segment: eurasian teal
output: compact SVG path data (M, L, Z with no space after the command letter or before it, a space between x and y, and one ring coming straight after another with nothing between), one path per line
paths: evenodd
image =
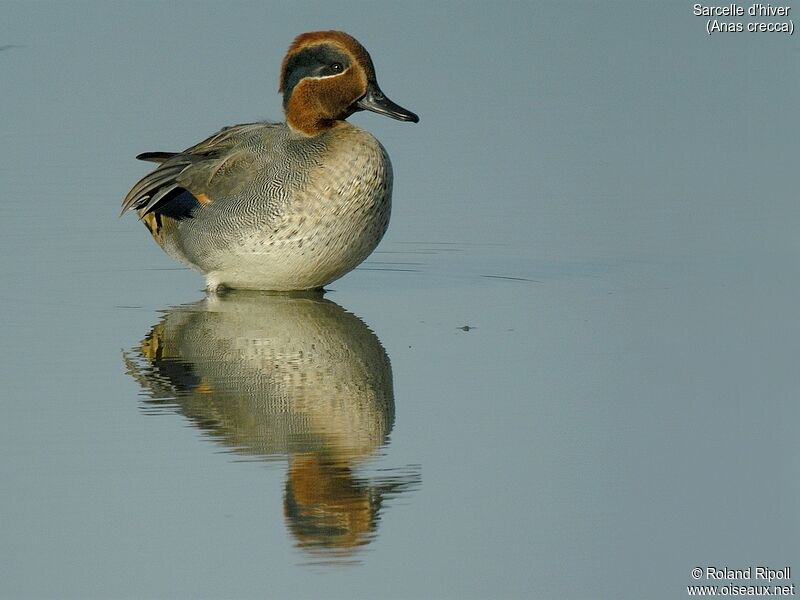
M205 274L208 290L226 287L283 291L321 288L352 270L374 250L387 229L391 209L392 167L386 151L372 134L345 121L355 111L368 110L404 121L419 122L417 115L393 103L380 91L370 55L356 39L341 31L304 32L292 42L282 63L280 83L286 123L262 122L230 126L180 153L148 152L136 158L161 164L134 186L123 201L122 212L135 209L157 243L170 255Z

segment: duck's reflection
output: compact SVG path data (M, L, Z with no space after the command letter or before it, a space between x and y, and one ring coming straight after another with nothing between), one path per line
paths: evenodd
M146 405L173 407L210 435L238 453L268 460L287 457L289 462L284 504L287 525L299 547L331 559L344 559L375 537L383 500L415 487L420 482L418 469L382 470L380 478L356 475L359 465L386 444L394 421L392 374L388 357L379 340L359 318L318 295L295 296L234 292L214 295L196 303L168 310L138 347L125 355L128 370L146 392Z

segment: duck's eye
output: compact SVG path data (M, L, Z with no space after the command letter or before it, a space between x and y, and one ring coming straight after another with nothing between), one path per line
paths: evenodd
M330 69L334 72L338 73L343 71L343 66L340 62L335 62L330 65Z

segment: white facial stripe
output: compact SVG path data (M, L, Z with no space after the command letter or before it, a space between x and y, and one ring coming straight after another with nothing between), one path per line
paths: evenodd
M332 78L341 76L347 73L352 67L349 67L343 71L339 73L336 73L332 75L322 76L308 76L305 78L311 79L315 79L319 80Z

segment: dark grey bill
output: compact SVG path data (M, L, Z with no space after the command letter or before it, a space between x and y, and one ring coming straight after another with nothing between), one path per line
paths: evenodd
M395 119L403 121L418 122L419 118L416 114L401 107L393 102L385 96L376 83L370 83L368 87L367 92L361 99L356 102L356 107L360 110L366 110L385 115Z

